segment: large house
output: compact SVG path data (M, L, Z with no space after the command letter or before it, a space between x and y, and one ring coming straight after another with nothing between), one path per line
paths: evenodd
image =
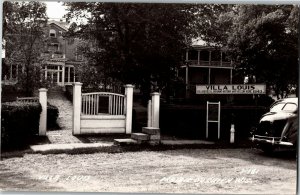
M84 60L83 55L79 53L78 47L80 40L76 38L64 38L63 35L68 29L68 23L61 21L48 21L48 23L44 30L43 49L41 53L41 58L43 59L43 63L41 65L41 73L44 78L54 84L61 86L68 85L76 81L76 74L75 67L81 64ZM11 64L8 70L4 71L2 78L4 80L3 84L8 83L8 84L17 82L19 73L20 71L24 71L23 67L19 64Z
M83 62L83 55L79 53L78 49L79 39L67 39L62 36L64 32L68 31L68 24L64 22L50 21L46 29L45 30L45 34L47 38L45 42L44 49L41 55L45 60L43 66L42 64L45 78L52 83L56 83L58 85L62 86L70 84L76 81L76 76L75 66Z
M222 49L215 47L211 46L207 46L204 41L198 41L193 43L190 47L185 50L185 59L180 71L182 76L184 79L186 87L186 98L195 97L195 89L197 84L232 84L233 78L233 71L234 67L232 61L227 60L226 54Z

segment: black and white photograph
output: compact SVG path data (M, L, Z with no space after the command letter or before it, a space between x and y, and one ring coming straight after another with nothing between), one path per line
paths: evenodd
M249 3L183 2L135 2L71 1L2 1L1 119L0 192L83 192L219 194L297 194L298 122L298 97L300 4L286 3Z

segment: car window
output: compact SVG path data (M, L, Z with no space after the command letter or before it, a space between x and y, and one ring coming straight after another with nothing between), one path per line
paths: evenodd
M276 103L278 104L274 104L270 109L270 112L277 112L282 110L285 105L285 103Z
M297 110L297 105L293 103L289 103L285 104L285 105L282 110L285 111L289 112L293 112Z

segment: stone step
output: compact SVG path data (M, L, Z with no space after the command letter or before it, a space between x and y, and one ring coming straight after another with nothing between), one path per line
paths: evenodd
M127 139L114 139L114 144L117 145L123 146L126 145L134 145L139 144L138 141L137 141L133 139L129 139L131 138Z
M149 139L149 135L144 133L132 133L131 136L132 139L139 141L148 141Z
M160 129L159 128L151 127L142 127L142 132L146 134L153 135L161 134L160 133Z

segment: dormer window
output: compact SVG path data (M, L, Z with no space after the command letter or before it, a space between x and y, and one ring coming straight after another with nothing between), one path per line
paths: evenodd
M54 29L50 29L49 34L50 37L56 37L56 31Z

